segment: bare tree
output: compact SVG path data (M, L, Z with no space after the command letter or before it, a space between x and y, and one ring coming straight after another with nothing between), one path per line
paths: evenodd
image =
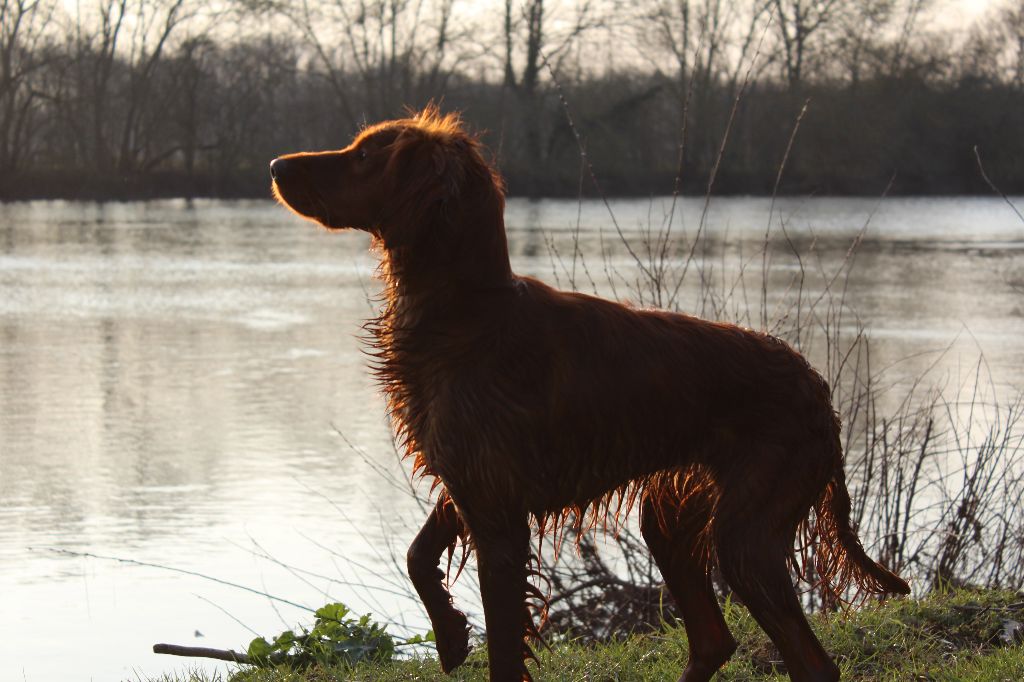
M834 63L831 71L841 78L845 77L854 86L866 77L871 78L881 75L899 75L905 68L914 44L919 39L922 21L926 16L933 0L863 0L848 7L836 17L836 33L833 54Z
M637 27L640 39L640 52L653 64L658 65L662 54L668 55L685 92L691 73L697 82L707 85L717 78L735 81L747 60L758 33L765 10L764 1L728 2L724 0L654 0L640 6Z
M125 60L128 67L124 117L121 129L118 153L118 169L122 172L128 172L143 166L151 166L173 151L146 130L147 119L143 116L153 91L155 71L165 54L165 50L172 35L182 24L193 16L194 8L186 4L186 0L136 0L130 41Z
M109 145L107 109L111 99L110 85L122 28L127 12L128 0L107 0L97 7L99 21L79 11L76 17L73 59L77 72L77 95L90 114L92 147L91 151L92 163L97 171L107 171L114 165Z
M824 51L838 15L858 4L857 0L768 0L768 5L773 14L781 47L784 77L791 90L799 90L806 76L808 64L820 56Z
M995 9L994 16L989 22L997 44L996 64L1014 85L1018 89L1024 89L1024 0L1012 0Z
M88 157L96 171L128 173L151 165L171 152L151 129L154 119L146 117L147 109L151 111L154 79L173 35L194 15L196 8L187 0L102 0L93 8L80 9L74 17L69 49L75 72L72 90L63 93L73 101L64 103L73 118L88 120L87 138L91 141ZM83 117L74 113L84 108Z
M323 3L298 0L272 3L266 7L289 20L310 48L350 127L362 122L395 115L403 106L442 94L454 69L465 57L465 53L454 48L464 44L464 36L454 24L454 0L333 0Z
M224 178L240 167L244 167L258 160L261 164L283 149L300 148L277 141L281 131L291 131L294 127L294 110L302 107L301 90L309 85L299 69L299 49L293 40L269 34L260 40L249 40L222 47L213 69L219 106L210 109L211 161L215 175ZM327 107L333 109L331 100L327 98Z
M725 117L760 36L763 32L766 10L763 0L743 2L727 2L723 0L654 0L639 7L636 26L641 53L660 73L665 56L673 73L667 79L673 86L679 109L697 129L706 130ZM689 158L695 158L705 165L716 152L714 140L708 135L697 139L697 149L687 140L682 140L683 165L688 165ZM692 126L680 125L682 133Z
M1006 24L1012 38L1014 56L1013 60L1014 82L1018 89L1024 89L1024 2L1018 2L1015 7L1009 5L1006 9Z
M898 21L899 32L892 44L891 56L889 62L891 73L897 73L901 71L910 52L912 43L923 19L932 5L932 0L904 0L897 7L894 13Z
M54 3L48 0L0 0L0 167L6 172L17 171L27 160L36 110L39 104L39 92L32 87L32 75L47 63L47 58L43 48L46 37L45 28L54 12Z
M514 117L504 117L502 124L503 135L507 138L516 137L515 122L522 124L520 151L523 163L532 166L541 163L546 159L552 127L548 116L544 114L546 92L541 86L543 71L547 69L556 74L563 72L564 61L573 47L589 32L604 25L604 18L589 0L578 1L569 11L555 12L541 0L527 0L520 5L510 0L506 0L504 5L503 26L504 48L502 98L507 91L513 93Z
M891 21L894 5L893 0L866 0L845 16L838 30L835 68L838 76L845 77L855 86L863 79L866 70L876 66L880 57L879 52L881 45L880 36Z
M206 86L213 76L210 62L217 57L217 49L215 43L206 36L199 36L184 40L171 61L171 76L172 90L175 96L171 108L172 115L178 127L178 134L185 173L190 181L194 178L198 151L202 143L200 130L205 111L203 105L203 95L208 93Z

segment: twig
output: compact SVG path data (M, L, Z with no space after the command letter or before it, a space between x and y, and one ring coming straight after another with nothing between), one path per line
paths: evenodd
M810 104L810 98L806 98L797 116L776 175L769 206L768 222L766 227L762 255L762 287L761 310L761 329L768 329L767 302L768 256L771 225L780 184L794 143L801 124ZM801 260L798 252L789 241L791 247L796 257ZM784 230L784 222L780 217L780 222ZM799 313L796 326L799 330ZM803 297L798 297L797 301L798 305ZM803 272L802 266L799 271Z
M742 84L734 99L726 125L720 141L718 152L710 170L700 217L694 239L679 276L668 299L668 305L671 309L675 304L680 290L695 256L697 248L700 244L705 231L708 213L710 206L712 193L740 103L749 85L754 66L760 56L764 39L772 23L772 16L769 16L754 54L749 64ZM699 269L701 280L702 290L706 290L707 286L703 270Z
M201 600L206 602L223 613L252 634L258 637L259 633L257 632L231 613L226 609L209 599L198 594L194 594L192 595Z
M568 124L578 148L581 159L581 164L584 163L594 187L601 199L603 204L622 243L640 271L648 278L655 279L654 275L646 266L643 261L629 243L605 194L598 180L580 134L573 117L566 97L559 81L545 54L542 50L539 55L542 63L549 73L556 90Z
M279 597L257 589L198 572L165 565L118 557L101 555L58 548L46 547L42 548L34 547L28 549L37 551L42 550L71 556L93 558L159 569L189 575L220 584L249 592L310 612L316 612L313 608L290 600Z
M207 658L243 664L252 665L253 661L247 654L233 651L203 647L192 647L161 643L153 645L153 653L198 658ZM270 662L275 663L274 658L272 654Z
M1003 199L1010 207L1021 221L1024 222L1024 217L1007 195L994 184L987 174L984 168L977 145L974 145L973 150L981 176L991 189Z

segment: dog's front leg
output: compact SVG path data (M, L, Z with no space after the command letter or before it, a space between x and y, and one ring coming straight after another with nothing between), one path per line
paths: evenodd
M469 652L468 633L468 622L465 614L453 607L450 594L445 585L445 574L439 567L440 559L445 550L452 547L464 530L456 510L446 495L442 495L408 550L407 561L409 575L430 619L435 634L436 644L442 670L447 673L465 661Z
M481 595L486 624L490 682L518 682L533 680L525 665L525 658L534 656L526 641L526 636L535 630L526 601L529 585L527 581L527 567L530 533L525 514L521 521L505 521L500 529L488 528L486 532L478 533L472 519L466 518L476 547Z

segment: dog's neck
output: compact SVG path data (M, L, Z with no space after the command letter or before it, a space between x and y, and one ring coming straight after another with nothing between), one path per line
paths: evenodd
M424 320L449 318L458 311L479 312L479 296L509 290L513 285L514 279L510 264L504 222L504 198L489 171L479 177L471 176L467 185L462 188L463 201L453 201L422 215L420 224L386 225L376 234L373 245L380 258L379 274L385 285L385 304L378 321L393 330L410 329Z
M375 250L381 255L377 274L384 284L384 306L381 312L381 320L386 320L392 329L409 329L425 318L449 313L471 298L506 293L514 289L515 280L508 262L507 251L497 262L481 266L480 261L471 263L469 268L434 267L429 263L424 263L405 250L388 250L381 242L375 242Z

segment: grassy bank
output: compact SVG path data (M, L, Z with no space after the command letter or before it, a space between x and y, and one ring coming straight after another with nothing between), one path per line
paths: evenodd
M844 680L896 681L913 680L944 681L1015 682L1024 679L1024 650L1017 621L1024 620L1024 595L1013 592L985 591L960 591L931 595L923 600L896 600L851 611L811 618L822 642L840 664ZM592 648L566 643L553 645L550 650L538 650L541 666L533 669L538 680L676 680L687 657L686 635L681 627L667 626L661 634L634 637ZM229 677L230 682L322 682L338 680L359 680L382 682L405 680L486 680L486 658L480 646L452 677L444 676L433 658L415 659L353 669L314 669L301 673L284 670L242 670ZM742 605L726 604L726 618L741 647L715 679L724 681L787 679L776 651ZM156 682L187 680L213 682L223 677L201 676L165 677Z

